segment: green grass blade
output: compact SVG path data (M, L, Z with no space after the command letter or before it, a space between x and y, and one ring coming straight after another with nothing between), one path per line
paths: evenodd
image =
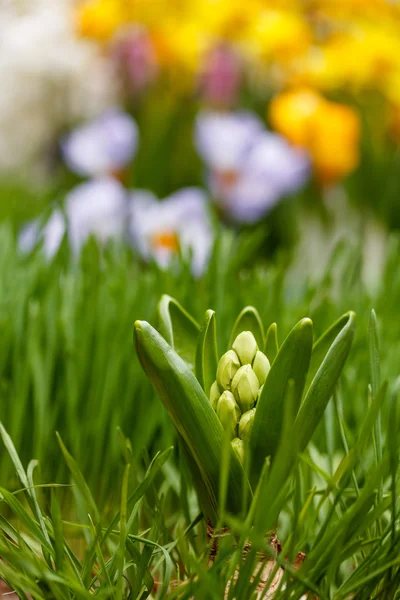
M167 295L163 295L157 307L158 315L158 327L161 334L174 349L193 369L195 365L197 340L200 328L198 324L186 310L173 298Z
M264 349L265 340L263 324L258 312L253 306L246 306L240 313L233 327L229 343L229 348L231 347L238 334L244 331L251 331L255 338L260 349Z
M100 522L100 515L92 494L75 460L65 446L58 432L56 432L57 437L62 453L78 490L84 499L88 510L90 510L96 522Z
M309 370L305 387L305 394L306 394L310 386L328 351L339 334L348 322L349 316L349 312L343 315L326 330L316 341L313 346L312 356L311 357Z
M218 361L218 354L216 330L216 321L215 312L211 310L207 310L204 321L199 334L196 351L196 376L208 397L209 395L211 386L216 377Z
M306 447L318 425L335 387L351 348L354 336L355 326L355 313L351 312L347 314L347 321L344 321L341 329L330 347L309 388L302 404L295 422L293 435L300 440L299 445L299 450L302 451Z
M135 326L135 334L136 346L140 361L179 433L186 443L198 466L215 512L217 512L217 505L221 460L224 437L224 430L203 390L187 364L168 344L152 326L143 321L136 321ZM233 450L230 463L228 505L228 511L235 513L240 512L242 499L243 469Z
M313 327L310 319L302 319L290 332L280 348L268 374L261 396L258 402L250 442L252 462L251 469L252 473L251 480L255 486L259 477L266 456L274 457L277 451L279 442L281 438L284 410L284 400L288 383L291 379L294 386L294 408L296 413L301 400L311 355L313 336Z

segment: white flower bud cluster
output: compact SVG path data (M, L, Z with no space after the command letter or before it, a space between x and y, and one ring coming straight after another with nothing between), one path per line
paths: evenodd
M243 460L244 442L249 440L256 410L256 405L270 368L270 364L265 354L259 350L254 335L248 331L243 331L236 338L231 348L221 357L217 369L216 380L211 387L210 394L210 401L220 420L225 430L228 430L232 441L232 446L241 460Z

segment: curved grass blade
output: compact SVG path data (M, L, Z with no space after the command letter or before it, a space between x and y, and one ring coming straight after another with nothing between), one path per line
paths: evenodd
M196 350L198 333L200 328L198 324L186 310L181 305L177 300L167 295L163 295L157 307L158 317L158 327L161 334L174 349L193 369L195 365Z
M279 350L278 336L277 331L277 323L272 323L267 330L265 344L264 352L268 358L271 364L272 364Z
M313 347L309 370L305 387L305 394L306 394L313 380L325 357L328 351L339 334L347 323L350 312L343 315L326 330L316 341L313 346Z
M247 306L240 313L234 325L229 343L229 347L231 347L238 334L239 334L243 331L251 331L256 339L259 348L264 348L264 328L258 311L253 306Z
M303 451L310 440L322 416L332 394L351 348L354 336L355 328L355 312L349 312L336 323L342 322L342 326L325 356L309 387L296 419L293 433L294 437L299 436L299 450ZM334 324L335 330L337 324Z
M215 513L218 513L218 497L221 460L224 437L224 430L203 390L187 364L168 344L150 324L144 321L136 321L135 326L135 342L141 364L153 385L179 433L183 438L198 466ZM228 511L237 514L242 509L242 502L243 469L236 455L232 450L229 478Z
M250 442L252 462L251 469L251 482L256 485L266 457L269 456L273 459L276 454L281 437L284 414L284 400L288 383L293 380L293 408L296 414L301 401L312 350L313 334L313 327L310 319L304 318L290 332L283 343L270 369L260 398L257 405Z
M207 309L204 322L200 331L196 351L196 376L208 397L209 395L211 386L216 377L218 361L218 353L216 331L216 323L215 312Z

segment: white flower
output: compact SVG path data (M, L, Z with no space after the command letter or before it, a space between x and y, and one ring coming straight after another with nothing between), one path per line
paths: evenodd
M62 147L64 159L70 168L78 174L86 176L95 176L111 174L122 169L133 157L137 147L138 137L138 129L135 121L130 115L118 109L108 111L96 119L77 128L63 140Z
M117 181L110 177L103 177L78 185L67 195L65 208L68 222L68 235L71 247L75 253L79 253L82 247L91 235L95 236L102 244L113 238L123 238L127 221L127 194L125 188Z
M139 190L132 193L130 203L130 220L129 229L134 246L147 259L154 258L161 268L167 268L180 251L185 259L191 261L192 271L195 276L200 276L204 271L208 263L213 243L213 234L207 208L207 198L203 191L197 188L185 188L160 201L150 192Z
M65 218L63 214L59 209L55 209L50 216L46 224L43 226L39 219L32 221L25 226L19 234L18 243L20 250L24 253L30 253L38 243L42 241L44 253L47 259L51 259L57 252L59 248L66 231L66 227Z
M200 114L196 126L196 142L198 150L209 168L208 180L211 191L221 209L232 220L244 223L253 223L263 217L282 197L299 189L304 185L309 175L310 165L308 157L304 151L293 147L283 138L266 130L258 119L250 114L240 113L212 113Z
M74 0L33 0L25 2L0 3L0 77L2 84L0 99L0 172L28 166L35 172L42 172L48 161L48 157L61 130L69 127L79 119L92 118L114 104L117 96L117 81L111 62L103 57L97 45L77 38L74 29Z

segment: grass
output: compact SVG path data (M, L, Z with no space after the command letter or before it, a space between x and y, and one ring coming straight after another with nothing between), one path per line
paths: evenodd
M394 599L400 597L398 509L398 477L399 417L397 407L399 342L397 328L400 276L397 268L399 240L393 236L385 268L373 299L365 290L360 274L360 257L354 249L338 248L327 273L316 284L308 277L299 280L283 255L270 265L253 261L253 239L245 234L237 240L225 231L219 238L207 275L195 282L186 266L164 274L156 266L139 264L125 248L113 247L104 252L89 243L79 263L70 262L64 247L53 263L47 264L39 251L30 257L19 257L10 227L3 225L0 234L0 343L1 434L5 450L0 453L0 575L22 599L135 598L223 598L227 581L231 581L227 598L251 598L258 582L251 579L261 564L257 550L272 554L264 557L265 564L285 567L276 598L297 600L307 591L323 599ZM265 325L276 322L280 342L298 319L310 315L318 335L349 308L357 312L357 336L343 375L311 444L299 457L286 481L256 496L251 510L260 515L258 529L225 514L231 533L220 539L215 561L208 563L213 540L208 539L185 463L177 448L174 430L139 365L132 344L133 323L137 318L154 321L157 302L162 293L170 293L198 318L210 307L218 313L218 344L222 354L238 312L249 303L257 307ZM277 523L268 509L270 496L279 515L277 535L284 548L278 556L265 542L265 532ZM291 444L283 432L277 459L278 469ZM308 556L299 571L292 566L299 551ZM252 545L243 558L242 551L250 540Z

